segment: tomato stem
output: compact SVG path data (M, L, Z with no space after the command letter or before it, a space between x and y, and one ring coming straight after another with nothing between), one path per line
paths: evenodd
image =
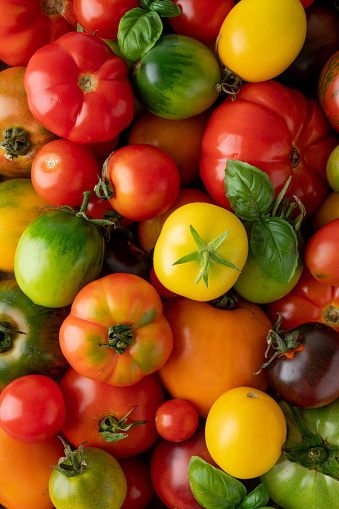
M119 420L112 415L107 416L100 420L99 427L99 431L100 435L104 438L107 443L113 443L121 440L127 437L128 435L127 431L133 427L138 425L147 423L147 420L141 421L136 421L128 423L126 422L128 417L135 408L133 407L123 418Z
M77 450L73 451L68 443L60 437L59 437L64 446L65 457L60 458L57 465L52 467L60 473L67 477L73 477L82 474L87 465L86 459L84 461L83 450L84 446L86 442L82 443Z
M124 353L127 347L131 345L133 338L133 333L132 324L116 324L118 325L111 326L108 330L108 344L99 344L99 346L110 348L116 351L120 356Z
M22 331L18 331L13 329L11 324L9 323L11 322L3 321L5 322L0 322L0 353L3 353L7 351L11 348L13 339L12 338L13 334L22 334L26 335L26 333Z
M5 151L5 158L11 161L19 156L27 154L31 146L28 134L24 129L13 127L14 128L9 128L3 131L3 139L0 145Z

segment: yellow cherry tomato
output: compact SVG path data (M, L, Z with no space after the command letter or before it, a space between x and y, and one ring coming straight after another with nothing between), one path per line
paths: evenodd
M307 23L305 11L300 0L242 0L234 6L226 17L221 27L217 44L219 58L225 66L238 75L245 81L256 82L273 79L289 67L298 55L305 41L307 29Z
M166 220L154 247L154 270L160 282L169 290L181 296L200 301L208 301L219 297L228 291L234 284L238 278L247 258L248 252L248 242L246 230L242 223L233 213L222 207L213 204L201 202L195 202L186 204L173 211Z
M257 477L267 472L277 461L281 455L282 447L286 439L287 429L285 416L277 402L266 393L251 387L237 387L226 392L217 399L212 406L207 416L205 428L206 445L213 459L227 474L240 479L248 479Z

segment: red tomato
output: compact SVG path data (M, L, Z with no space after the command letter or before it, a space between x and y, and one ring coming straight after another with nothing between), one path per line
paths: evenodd
M192 37L202 42L207 45L213 46L219 33L219 30L225 18L234 5L234 0L199 0L199 3L195 0L172 0L181 8L182 14L178 16L168 18L170 24L176 33Z
M92 191L98 182L99 166L95 157L87 147L70 141L66 139L57 139L44 145L38 152L33 161L31 169L31 177L33 186L38 195L49 204L55 206L60 206L67 205L73 207L81 205L84 197L83 194L86 191Z
M7 385L0 394L0 427L10 436L16 440L28 443L35 443L50 439L60 430L64 422L66 414L65 406L61 392L56 382L47 376L41 375L25 375L14 380Z
M163 314L161 298L153 286L146 280L136 275L122 272L109 274L86 285L77 295L72 304L71 311L62 324L60 330L60 347L65 357L73 368L86 377L117 386L129 386L161 368L167 360L173 348L173 337L171 329Z
M85 144L110 141L129 125L133 118L134 108L134 96L128 76L128 66L122 58L115 55L106 43L99 38L87 33L73 31L58 38L55 42L47 44L35 52L28 63L24 76L24 85L27 93L28 105L34 117L43 125L58 136L78 143Z
M103 39L115 40L117 37L118 28L120 20L126 12L134 8L139 7L139 0L102 0L99 2L96 0L73 0L74 11L78 22L86 31L92 34L97 33L97 36Z
M119 463L123 470L127 481L127 494L121 509L145 509L153 498L155 493L151 479L149 466L138 456L131 456L133 457L119 459Z
M59 385L65 402L66 410L66 419L62 429L63 434L73 446L78 447L84 441L88 442L87 446L98 447L105 450L118 459L132 456L142 453L152 446L159 437L155 424L155 415L157 408L164 402L164 395L162 387L158 378L155 374L147 376L140 381L128 387L117 387L104 383L91 380L77 373L73 368L69 368L63 377Z
M136 144L122 147L114 152L108 159L105 171L113 196L109 200L113 208L125 218L135 221L140 221L157 217L165 213L174 203L178 195L180 187L180 178L178 168L171 156L161 149L150 144Z
M309 240L306 246L304 256L306 265L315 279L322 284L333 286L339 286L339 260L338 256L339 248L339 218L332 220L314 233L314 234Z
M174 442L181 442L191 437L197 429L199 422L199 415L194 405L190 401L181 399L174 398L166 401L160 405L156 412L155 418L155 422L158 433L167 440Z
M339 133L339 49L327 60L320 74L318 84L318 94L319 102L324 112L324 113L330 124Z
M257 83L247 83L242 86L235 102L230 96L214 110L207 125L202 143L202 153L200 165L200 174L208 192L220 206L230 209L229 201L225 193L224 179L227 158L236 159L253 165L266 172L274 185L277 194L281 191L289 176L293 175L292 183L289 189L290 196L296 195L303 203L309 216L313 213L325 197L329 186L326 177L326 163L330 154L337 144L337 140L319 106L314 99L305 97L299 90L287 87L273 80Z
M72 0L66 0L62 2L52 2L37 0L0 0L1 15L0 36L0 60L11 66L26 66L31 56L41 47L55 40L62 35L75 29L76 25L73 9Z
M321 284L318 280L313 277L308 268L304 266L303 272L296 286L284 297L266 305L265 310L267 315L274 324L277 320L279 311L282 315L281 329L290 330L306 322L321 322L331 326L339 332L339 286L333 286Z
M170 299L179 297L179 295L167 289L159 280L156 274L155 273L154 267L152 266L150 274L150 283L152 284L159 294L161 298Z
M315 0L300 0L304 8L306 8L310 6L313 2Z

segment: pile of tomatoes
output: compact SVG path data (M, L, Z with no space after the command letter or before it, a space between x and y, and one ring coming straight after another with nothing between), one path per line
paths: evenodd
M224 507L239 509L337 509L339 494L339 126L339 14L335 0L81 0L0 0L0 126L3 138L0 145L0 504L6 509L105 509L188 509Z

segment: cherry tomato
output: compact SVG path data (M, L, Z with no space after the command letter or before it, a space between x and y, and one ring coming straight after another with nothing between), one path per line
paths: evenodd
M92 191L98 182L98 176L100 172L98 163L94 155L86 146L75 143L66 139L58 139L45 144L38 152L34 158L31 170L31 177L34 188L39 196L51 205L59 207L65 205L73 207L80 206L83 200L83 193L86 191Z
M167 440L175 442L180 442L191 437L197 429L199 421L199 415L197 410L191 401L175 398L166 401L159 406L156 412L155 419L155 424L159 434Z
M61 428L64 422L66 415L66 410L62 394L56 382L47 376L41 375L25 375L14 380L7 385L2 391L0 397L0 427L10 436L16 440L28 443L35 443L44 441L53 437Z
M308 242L305 249L305 262L311 273L320 283L333 286L339 286L339 262L338 258L339 244L339 218L337 218L325 225L315 232Z
M119 459L119 463L122 468L126 478L127 484L127 494L121 509L145 509L154 497L155 492L152 484L149 465L138 456L130 456L132 457Z

